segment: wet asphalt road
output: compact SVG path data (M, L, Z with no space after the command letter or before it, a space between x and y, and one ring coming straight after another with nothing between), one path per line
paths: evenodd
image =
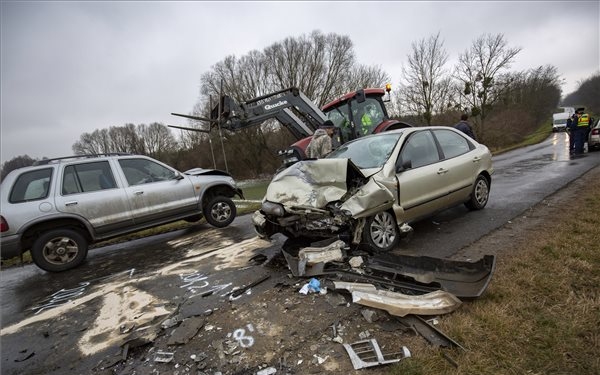
M231 226L220 230L201 224L188 229L92 250L83 266L65 273L51 274L30 265L0 271L1 335L1 374L15 374L88 373L109 350L114 349L115 342L107 330L135 319L138 326L167 315L177 307L191 316L196 312L215 308L216 299L203 298L201 303L189 303L197 293L224 294L257 278L257 269L251 266L251 259L259 254L270 257L279 252L284 237L278 237L269 243L256 237L250 222L250 214L237 218ZM545 142L495 157L490 201L483 211L469 212L463 205L412 225L415 231L410 241L402 243L399 252L410 254L424 254L440 257L450 257L464 247L516 217L600 163L600 152L594 152L577 159L569 158L567 133L555 133Z

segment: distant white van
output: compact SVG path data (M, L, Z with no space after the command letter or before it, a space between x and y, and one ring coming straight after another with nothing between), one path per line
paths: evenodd
M552 131L555 132L562 131L566 131L567 123L567 121L572 114L572 113L565 111L566 112L557 113L553 114L553 127Z
M575 112L575 108L573 107L558 107L564 110L562 111L569 113L569 115L573 115Z

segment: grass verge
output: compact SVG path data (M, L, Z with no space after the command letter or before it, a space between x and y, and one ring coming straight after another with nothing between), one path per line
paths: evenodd
M480 299L462 304L460 310L441 319L440 329L468 350L435 349L416 336L410 342L413 357L390 369L389 374L417 375L434 374L600 374L600 230L600 196L596 185L580 192L576 200L569 203L562 217L548 220L544 230L528 233L523 247L514 250L508 242L505 250L498 254L498 264L489 288ZM449 355L459 366L455 367L442 357L442 353Z
M532 133L525 137L523 141L517 144L513 145L509 147L499 149L491 148L490 149L494 156L506 152L516 149L540 143L548 138L552 132L552 127L546 124L539 127L534 133Z

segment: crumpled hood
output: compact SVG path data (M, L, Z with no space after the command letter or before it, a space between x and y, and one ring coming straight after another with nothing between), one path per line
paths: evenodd
M348 159L319 159L298 162L276 175L268 186L265 196L265 200L281 204L285 206L299 208L303 207L310 208L324 209L327 203L339 200L352 188L362 185L358 191L345 201L341 208L350 211L353 217L361 217L360 213L366 210L370 212L374 207L379 210L391 207L394 199L393 194L386 188L373 179L367 179L355 165Z
M194 168L184 172L184 174L196 176L203 175L212 175L227 176L231 176L230 174L224 171L213 169Z

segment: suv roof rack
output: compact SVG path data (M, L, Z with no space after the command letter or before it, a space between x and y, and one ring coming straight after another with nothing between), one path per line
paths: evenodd
M54 158L44 159L36 161L33 165L46 165L53 161L55 161L69 159L90 158L104 156L116 156L133 155L128 153L114 152L116 153L108 153L90 154L86 154L69 156Z

